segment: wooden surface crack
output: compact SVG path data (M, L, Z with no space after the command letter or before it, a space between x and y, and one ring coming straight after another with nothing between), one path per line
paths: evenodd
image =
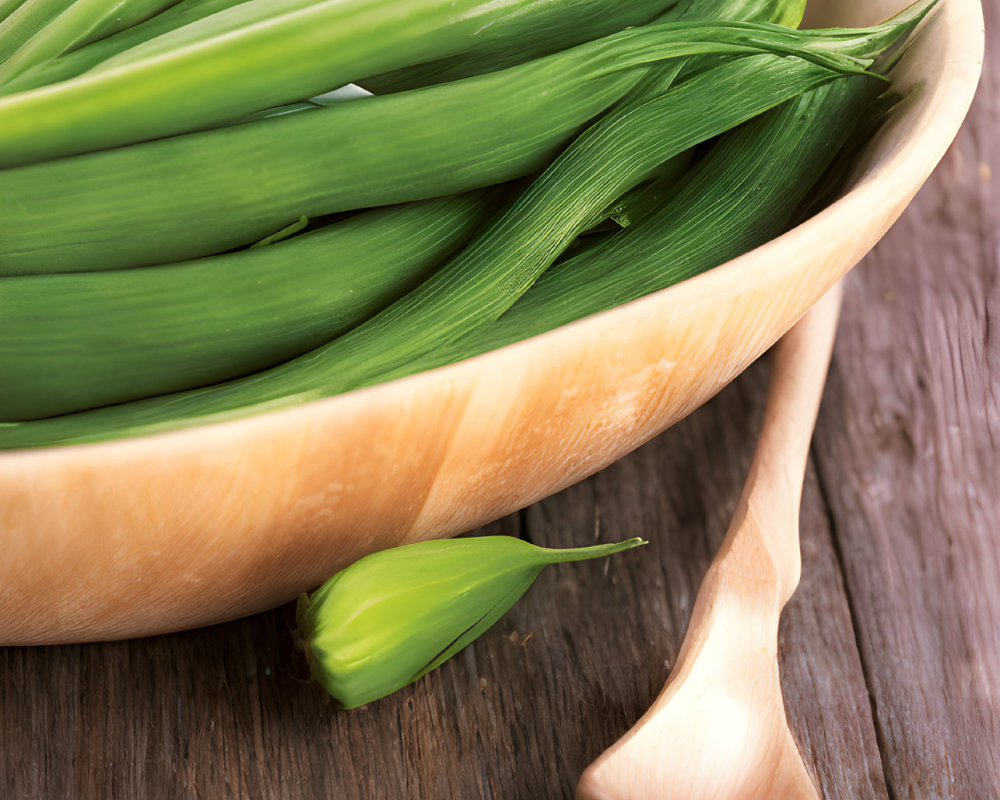
M829 528L832 547L836 560L841 587L844 594L854 636L854 646L857 651L869 703L870 719L877 744L882 773L882 784L888 800L898 800L892 785L885 758L884 733L881 728L877 711L877 701L871 687L868 668L865 658L858 644L860 621L852 599L851 592L844 573L845 565L838 532L837 522L829 501L824 475L824 467L815 447L810 447L810 461L814 466L817 479L817 485ZM823 424L822 408L817 427ZM836 363L836 353L832 361Z

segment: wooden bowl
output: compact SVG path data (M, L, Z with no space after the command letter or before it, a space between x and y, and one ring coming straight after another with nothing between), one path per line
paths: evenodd
M968 109L980 74L984 40L979 0L943 0L937 19L899 65L898 86L916 90L906 107L866 150L849 194L817 217L763 247L689 281L525 342L439 370L284 411L175 433L102 444L4 453L0 463L0 644L52 643L138 636L218 622L275 606L318 584L341 566L375 549L471 529L570 485L634 449L706 401L770 346L876 243L909 202L950 145ZM851 25L877 22L903 6L903 0L810 0L810 23Z

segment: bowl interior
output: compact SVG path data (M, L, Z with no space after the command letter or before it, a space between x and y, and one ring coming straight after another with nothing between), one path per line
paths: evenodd
M217 622L276 605L319 583L340 566L374 549L466 530L533 502L586 476L640 445L708 399L771 345L883 235L940 159L962 123L978 79L984 46L979 0L945 0L926 34L907 53L897 72L898 85L912 92L908 101L861 157L850 193L814 218L761 248L687 282L535 338L455 365L294 409L170 434L102 444L0 454L0 540L7 555L0 566L0 641L7 644L125 637ZM809 24L869 24L903 7L899 0L811 0Z

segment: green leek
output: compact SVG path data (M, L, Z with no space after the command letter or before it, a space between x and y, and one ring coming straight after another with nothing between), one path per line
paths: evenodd
M297 638L306 655L313 677L345 708L354 708L384 697L430 672L485 632L528 590L543 568L548 565L603 557L646 544L642 539L564 550L542 548L508 536L490 536L452 540L420 542L374 553L337 573L313 594L300 600Z

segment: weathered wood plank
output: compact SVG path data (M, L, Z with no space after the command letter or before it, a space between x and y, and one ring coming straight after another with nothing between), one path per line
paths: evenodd
M827 800L876 800L888 797L873 719L841 573L832 541L827 509L820 494L814 470L810 464L801 519L803 564L801 586L783 613L779 635L779 658L787 715L805 761ZM819 425L825 427L840 425L836 416L821 409Z
M892 798L987 798L1000 794L1000 383L1000 107L1000 61L988 58L983 81L971 115L951 152L910 209L851 280L828 392L829 404L845 424L822 426L818 439L820 475L831 508L876 716ZM987 1L987 53L994 55L1000 44L1000 2Z

